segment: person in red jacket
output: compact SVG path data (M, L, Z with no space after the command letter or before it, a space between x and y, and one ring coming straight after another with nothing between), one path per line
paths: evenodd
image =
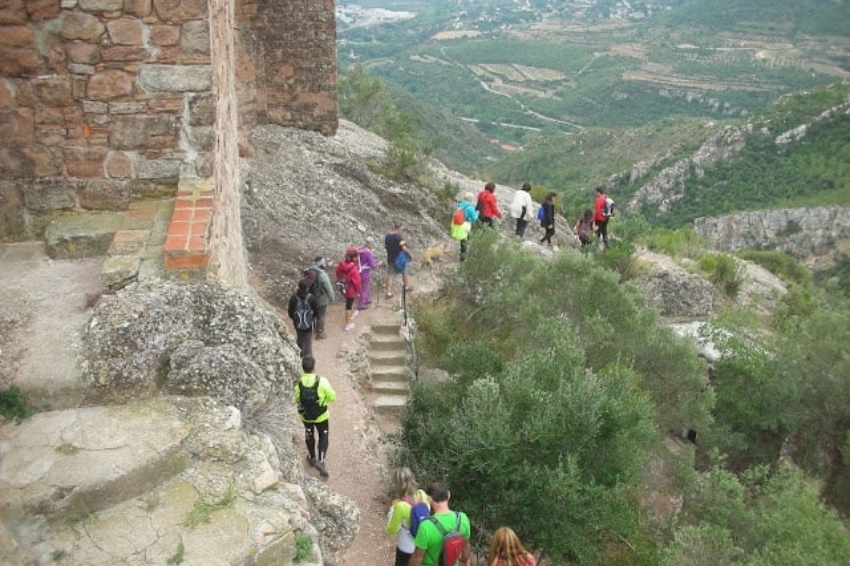
M606 203L607 196L602 187L596 187L596 198L594 204L594 222L596 226L596 231L597 237L602 239L603 245L603 249L607 249L608 243L607 225L608 223L609 217L605 215Z
M481 223L493 227L493 218L501 218L501 213L498 207L497 198L495 194L495 183L491 181L486 184L483 190L479 192L477 199L480 204L479 212Z
M344 258L338 265L335 273L338 285L343 287L342 294L345 299L344 330L347 331L354 329L353 314L353 307L355 300L359 295L361 290L361 282L359 266L359 255L356 247L350 246L346 249Z

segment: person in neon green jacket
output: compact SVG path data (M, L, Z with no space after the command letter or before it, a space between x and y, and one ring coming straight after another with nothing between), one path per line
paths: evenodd
M318 470L323 477L329 477L325 462L329 444L329 413L328 404L336 400L336 394L328 380L315 374L315 358L311 356L303 356L302 361L303 373L294 386L295 401L303 424L305 428L305 442L307 447L309 463ZM316 436L318 436L318 455L316 449Z
M396 490L397 498L393 502L389 510L386 530L388 534L397 535L397 541L395 559L395 566L407 566L410 558L415 549L414 540L410 530L411 507L420 502L430 503L429 497L422 489L418 489L415 477L411 470L405 466L394 470L393 481Z
M472 192L468 192L463 195L462 199L457 205L456 210L452 217L451 234L454 239L460 241L460 261L464 261L466 254L469 234L471 230L472 224L478 220L478 213L472 203L473 197Z

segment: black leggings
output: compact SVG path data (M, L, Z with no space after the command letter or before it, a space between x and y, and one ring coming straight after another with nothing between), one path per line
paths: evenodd
M318 461L324 462L327 452L329 444L329 420L316 423L304 422L305 432L305 441L310 459L316 459L316 445L314 429L318 435Z

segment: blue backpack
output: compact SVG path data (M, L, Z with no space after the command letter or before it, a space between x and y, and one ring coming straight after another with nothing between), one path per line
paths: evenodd
M404 500L411 505L410 520L410 525L409 530L412 536L415 537L422 522L429 520L430 516L430 508L427 502L423 501L416 503L409 498L405 497Z

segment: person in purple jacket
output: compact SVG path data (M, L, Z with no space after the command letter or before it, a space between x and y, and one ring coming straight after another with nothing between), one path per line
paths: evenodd
M361 290L358 302L358 310L366 310L372 302L370 297L371 275L372 271L381 267L382 263L376 260L372 252L375 240L371 237L367 237L365 241L365 245L358 248L360 266L361 286Z

